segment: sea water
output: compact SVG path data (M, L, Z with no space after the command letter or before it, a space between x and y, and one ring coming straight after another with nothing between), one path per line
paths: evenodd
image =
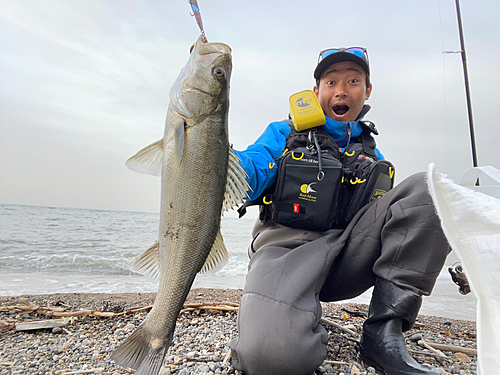
M11 296L34 294L95 292L110 293L141 292L156 292L157 282L147 277L130 271L130 267L136 257L155 242L158 236L159 214L150 213L0 204L0 296ZM248 265L247 249L251 239L251 231L254 219L223 217L222 222L222 232L229 255L229 261L223 268L214 274L197 275L193 287L243 289ZM462 297L444 268L431 297L425 297L421 313L460 319L475 320L476 302L472 294ZM370 303L371 289L349 302Z

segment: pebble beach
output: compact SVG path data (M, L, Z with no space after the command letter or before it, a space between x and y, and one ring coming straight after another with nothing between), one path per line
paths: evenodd
M61 293L57 294L0 297L0 375L7 374L65 375L76 374L131 374L135 371L118 366L109 358L114 350L130 335L146 316L150 305L154 303L155 293L126 293L116 294L94 293ZM185 305L186 309L179 315L173 342L167 354L160 374L190 375L195 374L242 374L231 367L228 342L237 335L237 308L241 295L241 289L211 289L199 288L191 290ZM410 353L418 362L429 365L441 374L458 374L465 375L477 373L476 341L476 324L472 321L420 315L414 328L406 333L407 345ZM357 358L356 346L368 309L368 305L351 303L324 303L322 323L329 333L328 354L324 363L316 370L316 374L376 374L373 368L364 366ZM66 315L69 320L65 326L30 330L15 330L23 327L23 323L53 319Z

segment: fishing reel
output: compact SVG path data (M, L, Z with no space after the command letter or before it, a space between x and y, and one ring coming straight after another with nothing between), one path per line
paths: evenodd
M470 286L467 278L462 268L461 264L458 262L449 267L448 270L454 283L459 286L459 293L463 295L468 295L471 291Z

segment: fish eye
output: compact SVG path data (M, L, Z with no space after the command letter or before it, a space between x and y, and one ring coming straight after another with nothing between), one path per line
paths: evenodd
M225 71L223 68L219 67L218 67L214 69L214 73L217 78L222 78L224 77L226 72Z

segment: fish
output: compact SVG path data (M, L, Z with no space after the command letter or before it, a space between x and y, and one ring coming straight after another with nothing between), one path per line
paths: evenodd
M136 369L135 375L157 375L173 338L177 318L198 272L213 272L223 266L229 257L220 230L222 213L241 204L250 188L246 180L247 176L229 142L228 134L229 87L232 68L231 48L223 43L208 43L200 36L192 49L190 57L170 90L170 99L163 138L141 150L127 161L127 167L137 172L161 176L161 192L159 234L157 242L137 257L131 269L158 278L158 290L153 307L143 322L118 348L111 357L120 366Z
M481 374L497 374L500 367L500 212L500 171L490 166L472 168L464 174L460 182L466 186L457 184L445 175L435 171L436 166L432 163L428 165L427 181L428 189L441 222L443 230L453 250L458 256L469 281L472 291L477 298L477 309L476 316L477 328L478 366ZM494 180L494 184L490 186L475 186L475 180L480 177L481 185L488 184L488 180Z

